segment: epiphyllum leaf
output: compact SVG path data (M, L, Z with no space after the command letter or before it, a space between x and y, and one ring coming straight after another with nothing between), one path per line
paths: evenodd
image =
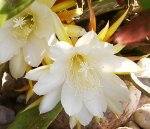
M3 25L6 20L14 16L20 12L33 2L35 0L21 0L17 1L9 0L0 0L0 27Z
M141 0L140 2L140 6L141 5L143 9L150 9L150 1L148 0Z
M40 115L39 112L38 107L35 107L31 109L27 110L23 112L19 113L18 114L15 119L13 123L7 128L10 129L47 129L49 125L53 122L60 112L61 112L62 108L61 104L59 103L53 110L45 114Z

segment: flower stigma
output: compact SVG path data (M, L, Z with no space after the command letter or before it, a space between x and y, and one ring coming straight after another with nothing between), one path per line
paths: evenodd
M13 22L16 24L12 27L14 28L19 27L22 29L22 26L26 24L26 20L25 19L24 21L25 17L21 17L17 18L14 18Z
M86 79L88 71L88 70L93 68L90 68L87 62L81 62L80 64L81 68L77 71L80 72L84 72L85 76Z
M73 56L71 60L71 64L69 69L67 77L70 80L67 82L71 82L73 84L68 86L70 86L74 89L76 97L77 96L79 96L85 99L86 99L84 95L84 93L91 90L96 90L94 89L99 90L97 89L101 86L100 83L98 72L93 68L95 67L90 66L90 64L86 56L84 55L77 54Z
M31 33L35 30L36 25L35 27L35 16L31 13L27 12L29 13L25 12L23 15L18 17L14 18L13 23L14 23L13 25L12 32L15 38L16 37L18 39L20 39L26 42L29 37L30 35L31 37Z

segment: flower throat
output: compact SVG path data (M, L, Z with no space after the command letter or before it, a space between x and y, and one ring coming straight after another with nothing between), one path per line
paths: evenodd
M24 14L19 16L15 18L14 17L12 31L15 37L21 40L23 40L23 42L27 42L26 41L31 34L35 29L35 18L32 13L26 13Z

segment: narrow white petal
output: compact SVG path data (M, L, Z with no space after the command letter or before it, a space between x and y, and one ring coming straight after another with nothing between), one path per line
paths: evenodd
M83 106L81 110L76 116L78 120L81 124L85 126L89 124L93 117L93 115L89 112L85 106Z
M109 96L109 98L112 98L117 101L128 101L129 97L129 91L124 81L122 80L116 75L112 73L104 73L104 71L101 75L103 76L101 76L102 80L101 78L101 83L103 86L103 91L105 96Z
M49 93L46 95L45 95L40 104L39 109L41 114L44 113L45 113L52 110L57 104L60 100L61 93L61 89L60 88L55 90L54 90Z
M103 117L103 113L105 112L107 108L107 104L102 92L98 89L93 89L95 90L91 90L84 95L85 99L84 102L86 107L89 111L89 112L95 116Z
M78 47L86 45L88 45L93 42L94 44L94 41L98 41L98 37L96 33L94 31L90 31L85 34L80 38L79 39L76 44L75 46Z
M12 58L9 63L9 68L12 76L17 79L18 78L22 77L25 73L26 67L27 66L24 60L23 55L21 50L20 53Z
M60 62L55 61L51 66L50 64L50 70L49 74L48 72L43 75L39 78L39 81L35 84L34 88L34 92L39 95L43 95L46 94L52 90L58 87L62 86L63 83L65 78L65 74L64 73L66 68L65 64L60 61Z
M50 66L48 65L44 66L42 66L29 71L25 76L25 78L36 81L38 81L41 76L46 75L50 72Z
M80 98L78 98L80 97L76 95L74 90L69 85L65 84L64 85L62 89L61 100L61 102L66 113L70 116L71 116L78 113L81 109L82 107L82 102Z
M88 49L87 47L91 48L89 49L94 48L91 50L96 51L99 53L103 53L101 52L108 53L106 52L113 54L114 54L114 48L112 44L105 42L103 42L99 41L97 34L93 31L91 31L87 33L80 38L77 42L75 46L77 47L81 47L81 48L85 49L85 47Z
M78 121L75 116L71 116L69 119L69 124L71 129L73 129L76 125Z
M43 75L42 77L40 77L39 81L35 84L34 89L33 89L36 94L39 95L43 95L47 94L53 90L58 88L58 87L62 86L62 84L64 80L64 79L61 75L57 74L47 74Z
M108 108L113 112L119 115L121 115L122 114L124 110L123 106L120 102L116 102L118 101L111 99L113 98L106 98L108 104Z
M22 43L18 40L13 37L9 29L7 28L1 28L0 31L0 37L1 35L0 42L0 63L3 63L9 60L15 55L19 53L20 48L22 45Z
M51 46L57 43L58 42L58 38L57 40L56 36L54 32L49 39L48 42L48 46Z
M40 38L46 38L46 41L48 41L51 36L54 32L54 29L51 16L52 10L51 12L50 8L48 8L46 4L42 4L35 1L30 7L30 8L34 13L34 14L38 16L35 20L36 20L38 24L35 32L36 36ZM43 22L44 19L44 24Z
M44 39L41 39L35 36L32 38L31 37L29 41L28 39L28 43L24 46L23 51L24 57L26 62L33 67L37 67L41 62L45 55L47 50L46 45L46 43Z
M103 86L103 90L106 100L108 104L108 106L112 111L116 113L121 114L123 113L123 107L121 103L122 102L127 102L129 99L129 91L126 85L119 77L112 73L102 73L102 76L101 83Z
M63 41L59 42L58 42L51 47L50 51L49 56L55 59L60 58L63 56L68 55L72 56L71 55L71 53L73 46L72 46L67 43Z
M0 42L0 62L2 63L7 61L13 57L13 56L18 54L19 52L21 47L23 47L25 43L24 40L20 39L19 39L14 35L12 31L13 23L13 18L12 18L8 20L7 20L4 25L0 28L0 37L1 35Z
M101 66L103 67L104 71L119 73L128 73L132 72L130 73L135 72L133 73L138 72L142 69L137 65L137 64L130 60L124 57L121 57L113 55L110 55L102 58Z

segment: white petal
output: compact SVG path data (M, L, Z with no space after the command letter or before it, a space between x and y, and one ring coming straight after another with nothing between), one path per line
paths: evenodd
M76 125L78 121L75 116L71 116L69 119L69 124L71 129L73 129Z
M142 69L137 65L137 64L130 60L124 57L121 57L113 55L108 55L107 57L107 55L100 60L102 60L100 65L102 66L104 71L119 73L130 73L135 72L133 73L138 72Z
M101 56L103 57L103 55L111 54L112 56L114 53L114 48L112 44L104 42L99 41L98 37L95 32L91 31L87 33L78 40L75 46L77 47L79 53L90 56L90 58L93 58L94 56L94 59L99 57L100 60Z
M47 94L47 93L56 88L60 86L62 86L63 83L65 78L65 73L64 75L66 67L64 63L60 61L60 62L55 61L50 67L50 73L47 72L47 74L43 75L39 78L39 81L35 84L34 89L35 93L39 95Z
M102 76L101 83L103 86L104 95L109 96L109 97L115 99L113 100L122 101L128 101L129 97L129 91L124 81L122 80L116 75L112 73L104 73L103 71Z
M37 37L44 38L45 36L47 42L51 36L54 32L53 24L52 21L51 16L51 12L50 8L48 8L46 4L42 4L35 1L30 7L31 9L37 17L34 17L37 19L35 19L37 22L37 27L35 33Z
M66 55L70 55L71 57L71 53L73 46L72 46L69 44L63 41L59 41L61 42L57 42L56 44L51 47L50 51L49 56L54 59L59 58L61 58L63 56L64 57Z
M91 42L98 41L98 37L96 33L94 31L90 31L85 34L80 38L79 39L77 42L75 46L78 47L80 46L89 45Z
M35 85L33 91L34 89L34 92L38 95L43 95L47 94L53 90L61 86L64 80L64 79L61 75L57 74L46 74L44 75L43 75Z
M51 46L57 43L58 41L58 39L57 39L55 34L52 34L48 41L48 46Z
M86 107L89 111L89 112L95 116L103 117L103 112L105 112L107 108L107 104L102 92L98 89L92 89L94 90L90 90L84 95L85 99L84 102Z
M103 42L99 41L98 36L94 31L91 31L87 33L80 38L77 42L75 46L78 47L82 47L84 48L88 46L90 50L91 48L95 49L99 49L98 51L102 53L101 51L105 52L105 53L107 52L113 54L114 54L114 48L112 44L105 42Z
M121 102L127 102L129 99L129 91L126 85L119 77L114 74L110 73L102 73L102 76L101 83L103 86L103 90L106 100L108 103L109 108L116 113L121 114L123 112L123 108L121 104Z
M24 57L26 62L33 67L37 67L41 62L45 55L47 50L46 45L46 43L44 39L41 39L35 36L31 38L30 39L26 45L24 46L23 51Z
M82 106L82 102L80 98L78 98L80 97L76 95L74 90L66 83L66 85L65 83L62 89L61 100L61 102L66 113L70 116L71 116L77 113L81 110Z
M55 89L57 90L54 90L46 95L45 95L40 104L39 109L41 114L44 113L45 113L52 110L57 104L60 100L61 92L61 90L59 89Z
M119 115L121 115L122 114L124 110L123 106L120 102L116 102L118 101L111 99L113 98L106 98L108 105L109 109L113 112Z
M85 106L83 106L81 110L76 116L78 120L81 124L85 126L89 124L93 117L93 115L89 112Z
M12 58L9 63L9 68L12 76L17 79L18 78L22 77L24 75L26 68L27 65L26 64L23 57L22 50L20 53Z
M15 39L9 29L10 28L5 27L8 25L6 24L12 21L8 21L7 21L3 28L0 29L0 37L1 35L0 42L0 63L3 63L9 60L15 55L19 52L20 48L22 45L22 44L19 40Z
M112 44L105 42L98 42L97 45L96 43L94 47L100 49L98 50L102 52L103 50L103 53L107 53L114 54L114 50L115 52L114 47ZM92 45L92 44L91 43L91 45Z
M9 60L10 58L19 53L21 47L23 47L25 43L24 40L23 40L16 38L12 32L11 27L12 29L13 23L13 19L9 19L11 20L6 21L2 28L0 28L0 37L1 35L0 42L0 60L3 60L1 61L0 62L4 62Z
M25 78L36 81L38 81L41 76L46 75L50 72L50 66L48 65L44 66L42 66L29 71L26 75Z

